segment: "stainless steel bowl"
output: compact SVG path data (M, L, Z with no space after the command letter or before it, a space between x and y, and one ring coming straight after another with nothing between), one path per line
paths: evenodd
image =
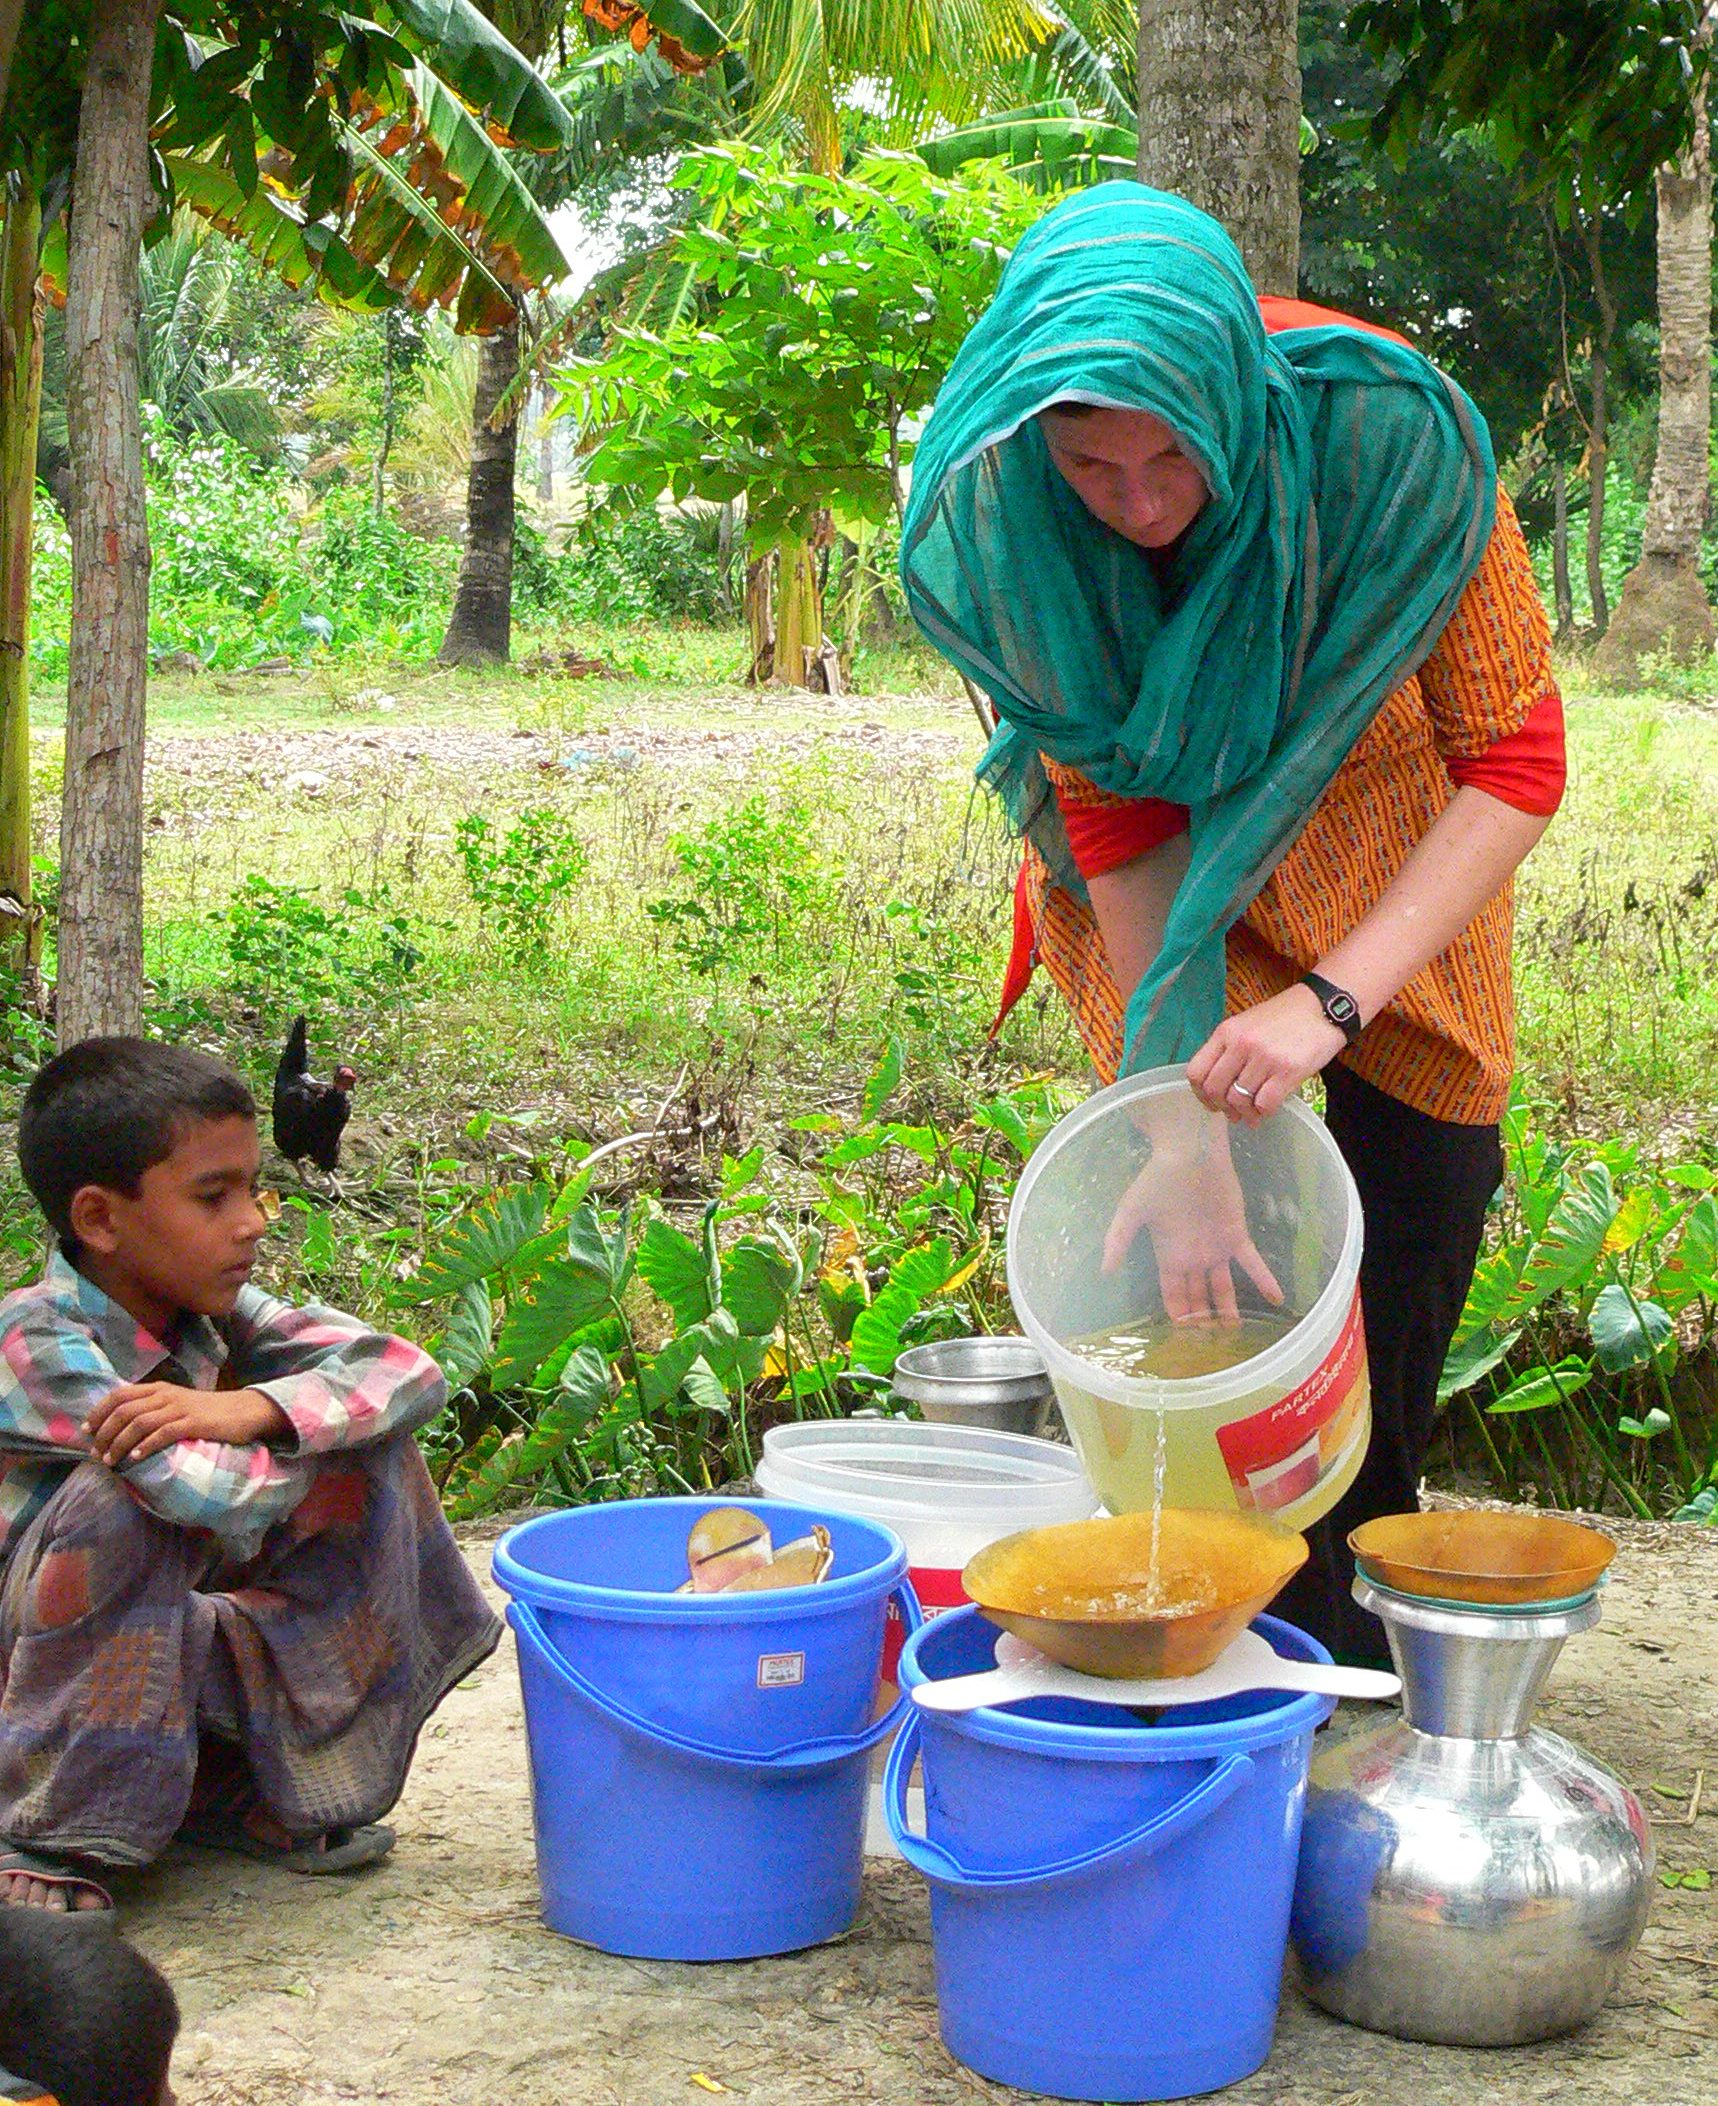
M908 1349L897 1360L892 1379L893 1393L917 1405L926 1420L1039 1436L1050 1430L1054 1404L1053 1386L1041 1356L1029 1340L1016 1335L997 1334L931 1342Z

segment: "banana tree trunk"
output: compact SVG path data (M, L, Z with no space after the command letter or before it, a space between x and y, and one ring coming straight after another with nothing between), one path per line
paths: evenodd
M780 544L777 551L776 636L771 685L802 687L811 685L812 669L823 643L823 607L815 553L808 539L793 539Z
M139 410L138 331L142 232L154 208L148 140L149 98L159 0L94 0L90 10L69 233L66 324L68 425L73 493L71 524L73 604L70 637L61 853L57 1025L62 1047L91 1034L137 1031L142 1009L142 796L146 708L149 551Z
M1701 538L1708 514L1711 413L1712 177L1703 94L1691 148L1677 163L1660 169L1657 178L1657 235L1660 395L1657 449L1644 526L1641 560L1624 581L1618 605L1595 662L1595 671L1611 681L1633 681L1644 657L1664 651L1677 658L1711 657L1715 635L1713 614L1699 570Z
M1141 181L1182 194L1220 220L1239 244L1258 291L1292 296L1298 290L1300 75L1296 0L1140 0L1138 36L1139 124L1138 170Z
M39 200L26 175L14 177L0 237L0 958L23 977L33 976L39 949L39 925L31 905L29 686L29 623L36 452L42 377L41 302L38 263L41 218Z
M492 421L497 407L519 371L519 329L517 320L480 342L467 501L467 525L451 619L437 658L448 665L504 663L509 659L518 425L516 414L497 427Z

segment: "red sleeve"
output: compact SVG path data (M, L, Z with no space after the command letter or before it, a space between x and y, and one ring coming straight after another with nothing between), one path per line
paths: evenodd
M1188 823L1188 808L1159 799L1135 798L1098 804L1082 801L1058 784L1056 793L1076 869L1086 878L1103 875L1151 851L1184 830Z
M1314 304L1283 296L1261 295L1257 300L1267 333L1319 326L1341 326L1382 337L1411 349L1415 348L1406 337L1391 329Z
M1444 764L1455 785L1475 787L1524 812L1545 817L1557 811L1566 783L1564 721L1560 696L1554 689L1533 707L1519 730L1498 740L1485 752L1472 756L1449 756Z

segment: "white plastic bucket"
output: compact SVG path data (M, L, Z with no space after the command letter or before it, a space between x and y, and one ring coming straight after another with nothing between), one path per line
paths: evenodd
M987 1545L1016 1531L1088 1518L1099 1504L1074 1451L1062 1444L992 1429L894 1419L810 1420L769 1430L755 1478L760 1494L883 1524L906 1544L911 1582L927 1617L967 1601L959 1580L966 1563ZM884 1678L891 1683L904 1632L893 1612L884 1652Z
M1062 1120L1035 1152L1015 1193L1008 1230L1007 1277L1017 1317L1045 1358L1070 1435L1100 1498L1112 1513L1151 1507L1161 1443L1163 1499L1171 1505L1262 1511L1301 1529L1333 1507L1359 1471L1370 1432L1369 1388L1358 1284L1363 1222L1354 1183L1325 1125L1295 1098L1258 1128L1215 1127L1177 1067L1148 1070L1098 1093ZM1142 1228L1113 1272L1103 1271L1104 1243L1122 1197L1150 1160L1166 1123L1189 1121L1211 1134L1211 1148L1228 1148L1253 1241L1286 1296L1278 1310L1234 1268L1241 1313L1286 1319L1288 1330L1252 1357L1217 1373L1176 1380L1125 1374L1085 1358L1078 1345L1114 1329L1167 1324L1151 1234ZM1189 1208L1209 1202L1210 1156L1184 1189Z

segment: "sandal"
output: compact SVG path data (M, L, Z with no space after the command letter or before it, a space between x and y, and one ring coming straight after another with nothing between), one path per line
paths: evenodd
M63 1910L43 1911L70 1921L100 1921L112 1926L116 1919L115 1903L107 1889L68 1858L41 1854L33 1850L12 1846L0 1847L0 1878L23 1877L63 1890L67 1905ZM79 1892L96 1896L97 1906L80 1908L72 1905ZM8 1903L0 1906L23 1907L30 1904Z
M229 1810L211 1810L192 1814L179 1830L179 1839L202 1848L238 1854L308 1877L329 1876L355 1871L382 1862L396 1845L396 1831L383 1824L332 1828L316 1839L284 1846L272 1844L252 1833L239 1813Z

